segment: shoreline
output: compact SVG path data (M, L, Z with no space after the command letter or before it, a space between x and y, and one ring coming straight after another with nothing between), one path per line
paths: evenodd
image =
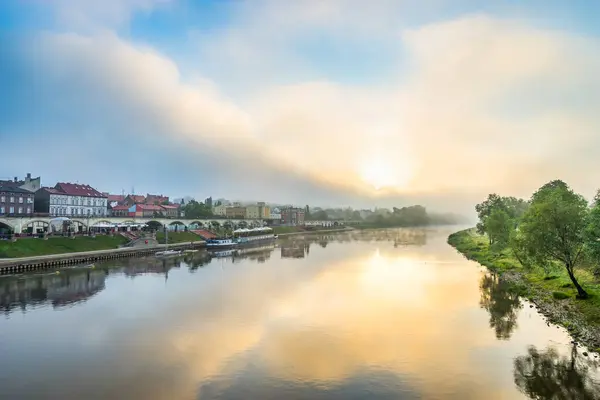
M496 255L489 251L488 246L478 242L472 228L452 233L447 239L447 243L469 260L477 262L509 285L508 290L533 303L540 313L546 317L548 321L565 328L573 338L575 343L586 346L590 352L600 353L600 323L590 323L589 319L594 319L595 305L589 300L579 300L571 293L565 297L559 297L556 293L562 293L568 290L565 284L559 287L564 288L561 292L554 291L549 282L553 280L558 281L559 277L555 276L550 279L540 279L532 273L528 273L515 263L509 262L501 255Z
M355 230L355 228L339 228L335 229L325 229L321 230L305 231L292 232L282 233L277 234L277 237L285 236L304 235L311 235L323 233L330 233L349 232Z
M120 248L88 251L80 252L72 252L13 258L4 258L0 259L0 275L42 270L56 267L60 268L72 265L119 258L137 257L152 254L167 247L164 243L153 246L125 247ZM171 249L204 247L205 242L201 240L193 242L186 242L167 245Z

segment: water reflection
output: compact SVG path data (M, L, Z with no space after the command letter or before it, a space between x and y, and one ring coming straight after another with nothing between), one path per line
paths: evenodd
M503 340L509 339L513 331L517 326L517 322L518 312L521 308L521 303L519 297L515 294L508 291L509 286L506 282L502 281L498 275L494 274L487 274L482 277L480 284L481 294L480 303L481 307L488 311L490 318L489 322L490 326L495 332L497 338Z
M0 310L7 315L16 310L26 311L28 307L42 305L49 302L54 308L59 308L85 301L104 289L106 274L101 270L88 270L76 272L66 271L59 274L33 275L22 278L5 278L0 280Z
M200 252L178 259L132 259L97 265L94 270L70 270L70 283L90 273L106 277L103 285L90 302L81 302L59 314L45 302L37 311L15 318L0 319L0 359L12 368L0 368L0 393L8 398L93 399L116 398L153 400L172 399L365 399L369 398L496 399L524 398L515 385L517 368L512 364L528 344L544 349L551 340L566 342L567 335L551 328L532 309L520 310L517 299L502 292L503 286L494 276L482 279L480 270L472 262L466 261L445 243L449 231L411 229L348 232L338 235L311 235L283 237L275 246L241 249L231 254ZM25 298L18 285L0 279L0 293L10 292L12 297ZM26 276L12 279L33 282L61 276ZM543 377L560 372L544 372Z
M521 391L533 399L546 400L595 400L600 399L600 381L594 375L598 372L599 363L591 358L578 353L576 348L573 344L569 357L562 355L552 346L543 351L539 351L535 346L528 347L528 354L517 358L514 362L514 381Z

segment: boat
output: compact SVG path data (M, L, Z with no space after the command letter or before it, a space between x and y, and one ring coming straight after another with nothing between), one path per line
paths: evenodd
M178 250L167 250L163 251L157 252L156 251L155 256L158 257L176 256L182 254L182 251Z
M165 230L165 250L163 251L156 252L155 255L157 257L162 257L177 256L182 254L182 250L169 250L168 247L168 230L169 229Z
M234 239L230 238L213 238L215 239L210 239L206 241L206 247L209 249L225 249L234 247L238 244Z
M187 249L182 252L188 254L191 253L195 253L199 251L195 249Z
M257 227L259 228L248 229L242 228L234 231L234 241L238 243L239 245L254 244L258 242L268 242L277 239L277 235L274 234L272 228L266 227Z

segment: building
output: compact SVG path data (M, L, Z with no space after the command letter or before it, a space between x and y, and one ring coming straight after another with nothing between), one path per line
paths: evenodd
M35 192L35 212L47 213L51 216L81 217L90 216L98 217L107 215L108 197L88 185L83 184L61 183L57 183L54 188L42 188Z
M179 217L180 209L179 205L173 204L175 205L162 205L163 213L164 216L169 218L172 217Z
M226 217L229 218L235 218L242 219L246 217L246 207L239 206L236 206L232 207L227 207L226 210Z
M299 208L290 207L281 210L281 220L282 224L289 225L304 225L305 209Z
M169 198L168 196L158 195L147 194L145 198L145 204L162 205L170 204L169 203Z
M109 214L110 216L119 217L125 217L129 216L129 209L130 207L126 205L120 205L110 206L109 204Z
M135 204L145 204L146 202L146 197L142 195L135 195L129 194L131 195L127 195L123 201L123 204L131 206Z
M34 211L34 193L17 186L5 186L0 184L0 216L31 216Z
M270 216L270 207L263 202L260 202L255 205L251 205L246 207L246 213L245 218L250 219L268 219Z
M134 204L129 208L128 212L128 216L133 217L144 217L148 218L157 217L163 217L165 211L163 207L159 205L147 204Z
M219 205L212 208L213 214L213 215L218 216L226 217L227 215L227 210L228 206L224 205Z
M206 197L204 204L210 208L214 207L213 206L213 201L212 197L208 197L207 199Z
M9 186L24 189L30 192L35 192L40 189L41 185L41 177L33 178L31 177L31 173L27 173L27 174L24 180L20 180L16 177L12 180L0 180L0 186L9 187Z

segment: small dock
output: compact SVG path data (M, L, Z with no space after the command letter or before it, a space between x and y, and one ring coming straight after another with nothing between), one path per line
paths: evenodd
M90 263L98 261L134 257L139 257L151 255L158 251L164 250L167 246L165 245L158 245L149 247L126 247L115 249L100 250L83 252L67 253L29 257L0 259L0 275L5 275L32 271L43 270L68 266ZM197 249L205 247L205 241L197 241L173 244L169 244L168 248L176 250L193 249Z

